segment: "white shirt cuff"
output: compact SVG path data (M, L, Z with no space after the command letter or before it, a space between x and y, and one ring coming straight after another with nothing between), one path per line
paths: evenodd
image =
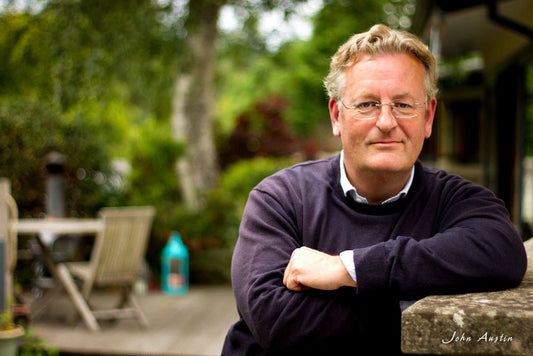
M354 261L354 255L353 250L345 250L347 251L343 251L340 253L340 257L346 269L354 281L357 282L356 273L356 269Z

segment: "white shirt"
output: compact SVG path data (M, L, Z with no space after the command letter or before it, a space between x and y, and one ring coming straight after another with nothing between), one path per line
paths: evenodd
M368 204L368 200L358 194L356 189L350 182L347 177L344 165L344 153L342 149L340 156L340 183L345 196L353 198L357 203ZM347 250L340 253L340 257L346 269L355 282L357 281L353 250ZM413 165L408 182L400 192L394 196L382 202L381 204L387 204L398 200L404 197L408 192L412 184L415 169Z

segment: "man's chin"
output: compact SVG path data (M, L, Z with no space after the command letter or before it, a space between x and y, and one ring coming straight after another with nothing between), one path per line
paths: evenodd
M394 175L409 172L412 168L413 164L402 160L391 158L386 158L388 159L374 160L368 167L369 171L373 171L377 173L390 174Z

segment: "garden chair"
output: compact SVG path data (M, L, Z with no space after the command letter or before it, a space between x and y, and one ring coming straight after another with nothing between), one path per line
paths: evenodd
M16 201L11 194L6 194L4 197L5 203L7 207L7 232L5 250L5 256L6 260L5 267L5 301L9 302L9 298L13 297L13 276L17 262L17 246L18 242L17 237L16 222L18 218L18 209Z
M148 327L148 322L133 295L133 286L138 276L146 251L147 244L155 212L154 207L122 207L118 208L103 208L100 212L103 223L103 231L97 234L89 262L60 263L57 267L58 277L74 303L77 312L90 330L100 330L97 319L118 319L134 317L144 327ZM120 287L122 291L120 303L115 309L95 309L88 303L93 287ZM78 279L83 282L80 290L74 279Z

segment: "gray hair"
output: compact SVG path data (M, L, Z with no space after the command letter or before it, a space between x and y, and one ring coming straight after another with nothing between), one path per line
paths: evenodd
M382 24L378 24L373 26L368 32L353 35L346 43L341 46L332 58L330 65L330 72L324 80L324 84L330 99L341 99L344 93L345 87L345 69L356 63L359 58L364 55L373 56L387 54L410 54L417 58L424 66L425 70L425 93L428 100L436 96L438 90L437 83L436 62L434 56L425 44L416 36L406 31L394 30Z

